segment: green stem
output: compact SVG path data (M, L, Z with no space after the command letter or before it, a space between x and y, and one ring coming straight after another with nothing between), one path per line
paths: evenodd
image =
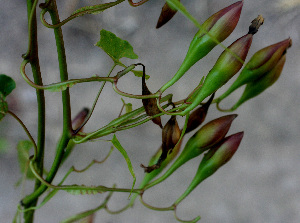
M39 85L43 85L42 79L39 62L38 48L37 35L37 27L36 10L36 6L39 0L27 0L28 27L28 36L29 36L27 53L25 55L29 59L35 84ZM43 171L44 158L45 138L45 99L43 90L36 90L37 101L38 111L38 118L37 141L37 145L35 145L35 153L34 155L35 159L35 163L38 173L42 175ZM24 218L25 222L33 222L34 214L34 210L24 213ZM38 200L38 197L34 198L25 208L35 206ZM35 183L34 190L37 190L41 184L39 180L36 180Z
M58 145L56 155L54 161L46 179L47 182L52 182L57 172L62 160L64 153L64 149L66 148L71 137L72 128L71 123L71 117L70 100L69 89L65 89L67 90L62 91L63 116L63 133L60 141ZM68 81L68 76L66 58L62 32L61 28L55 28L54 31L56 42L58 56L60 76L61 81ZM48 187L43 184L36 190L31 194L24 198L21 202L25 207L39 197ZM59 17L55 0L53 0L50 6L49 11L53 24L59 23Z

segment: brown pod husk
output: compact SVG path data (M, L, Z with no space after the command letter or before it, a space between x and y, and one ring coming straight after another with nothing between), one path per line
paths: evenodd
M167 1L162 8L162 10L156 26L157 29L161 27L167 23L167 22L171 20L173 16L177 13L177 10L172 9L168 4Z
M145 109L146 114L150 116L153 116L157 114L161 113L158 107L157 108L157 103L155 98L150 98L148 99L142 99L142 102ZM144 72L142 79L142 95L148 95L152 94L149 90L146 84L145 78L145 74ZM152 119L153 123L157 124L161 128L163 128L162 125L160 116Z
M190 132L194 130L198 127L203 123L205 119L209 108L212 101L213 101L214 95L213 93L212 95L208 101L203 105L191 113L191 114L188 121L187 126L185 133L185 134Z
M153 165L148 167L142 166L142 167L146 170L144 171L149 173L156 169L160 168L161 165L163 161L167 159L168 154L171 154L174 148L175 147L179 140L181 135L181 131L179 127L178 123L176 119L176 116L172 116L169 120L164 127L162 131L162 152L156 164Z

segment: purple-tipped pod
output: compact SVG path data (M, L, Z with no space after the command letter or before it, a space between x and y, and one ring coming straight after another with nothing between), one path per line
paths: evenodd
M146 186L145 188L151 187L161 182L171 175L172 173L185 163L190 160L198 156L219 142L224 138L228 131L231 125L233 120L238 116L234 114L235 115L229 115L221 117L211 121L206 124L191 137L186 144L183 150L179 156L175 161L172 166L168 169L164 175Z
M176 116L172 116L169 120L164 127L162 131L162 152L159 158L156 163L157 164L151 165L153 166L145 167L143 166L145 170L145 172L149 173L156 169L160 168L161 165L163 161L167 158L168 154L171 154L175 146L178 142L180 138L181 134L181 131L178 125L176 118Z
M286 55L285 55L281 57L281 58L273 69L267 73L262 77L254 81L247 84L245 89L241 97L238 101L231 109L232 111L236 109L242 104L248 100L260 94L261 93L276 82L280 75L284 66L286 59Z
M198 108L190 114L185 133L186 134L192 131L197 128L203 123L205 119L209 108L212 101L214 97L214 93L207 102L200 107Z
M157 103L155 98L150 98L148 99L142 99L142 102L145 109L146 114L150 116L153 116L157 114L161 113L161 112L157 106ZM148 88L146 84L145 77L145 72L142 77L142 95L148 95L152 94ZM161 117L156 117L152 119L152 121L153 123L158 125L161 129L162 127L163 129L161 121Z
M87 108L83 108L75 117L72 121L72 126L74 130L77 130L84 122L89 112L89 109ZM84 129L80 129L81 132Z
M163 26L164 25L173 18L173 17L177 12L177 10L172 8L172 6L171 8L167 2L166 2L162 8L162 10L156 26L157 29Z
M261 16L259 16L253 20L251 25L250 25L248 34L245 35L237 40L228 47L220 56L216 62L214 66L210 71L206 77L202 86L199 91L198 95L194 98L191 104L187 107L183 113L183 116L189 112L193 109L204 100L208 96L215 92L232 78L241 68L250 48L252 42L253 36L257 31L262 24L263 24L263 20Z
M172 85L176 82L198 61L204 57L218 44L215 40L221 42L227 38L232 32L235 28L239 20L243 4L243 1L239 1L221 10L213 15L209 18L201 25L201 29L197 32L190 45L189 49L185 58L181 66L177 72L171 80L161 87L160 91L163 92ZM213 38L210 37L213 36Z
M173 205L177 205L186 197L204 180L209 177L213 174L222 166L229 161L237 150L239 146L244 134L242 131L233 135L229 136L225 138L220 142L208 151L204 156L200 164L196 174L194 178L191 183L187 189L176 201Z
M279 60L284 56L286 51L291 45L291 40L289 37L288 39L269 46L262 49L255 53L250 60L243 69L241 73L235 81L226 92L219 97L215 102L219 102L225 98L238 88L247 83L257 80L265 75L276 66Z

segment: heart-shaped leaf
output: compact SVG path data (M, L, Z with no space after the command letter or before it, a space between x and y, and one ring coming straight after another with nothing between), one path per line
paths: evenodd
M132 47L129 42L118 37L114 34L110 32L103 29L100 32L100 41L95 45L101 48L115 61L120 61L118 60L124 57L132 59L137 59L138 57L134 52Z
M10 77L4 74L0 74L0 91L3 95L5 97L11 93L12 91L16 86L15 81Z

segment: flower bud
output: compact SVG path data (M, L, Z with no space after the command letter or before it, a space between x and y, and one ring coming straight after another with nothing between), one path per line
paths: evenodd
M167 158L168 154L171 154L173 149L178 142L180 138L181 134L181 131L178 125L176 118L176 116L172 116L169 120L164 127L162 131L162 152L157 162L153 165L148 167L144 167L146 172L150 173L151 172L155 169L161 168L160 167L162 162Z
M189 186L185 192L178 198L174 204L177 205L190 193L204 180L210 176L218 170L222 166L229 161L237 150L239 146L244 134L243 132L239 132L224 139L207 152L204 156L200 164L196 174L194 178Z
M195 129L201 125L205 119L209 108L214 96L214 93L207 102L203 105L191 113L188 120L187 127L185 133L186 134Z
M155 98L150 98L148 99L142 99L142 102L145 109L146 114L150 116L153 116L160 113L160 111L158 107L157 108L157 103ZM142 80L142 95L148 95L152 94L148 88L146 84L145 77L145 73L143 73ZM156 117L151 120L156 124L162 128L161 117Z
M255 53L250 60L246 65L239 76L226 92L215 101L219 102L225 98L238 88L245 84L256 80L267 74L271 70L275 67L278 62L284 55L287 49L287 48L291 46L291 39L289 38L285 40L262 49Z
M233 121L237 116L238 115L234 114L232 115L226 115L211 121L206 124L199 130L193 135L187 143L190 147L198 148L202 150L205 149L212 147L214 145L224 138L227 133L228 132Z
M253 34L257 32L258 28L262 25L263 21L259 15L257 18L253 20L248 33L231 44L220 56L216 62L214 66L210 71L206 77L202 86L200 89L198 94L192 102L192 104L187 107L183 113L183 115L186 114L193 109L199 104L207 97L216 91L231 79L241 68L250 48L252 42Z
M173 16L177 13L177 10L170 7L168 3L166 2L162 8L162 10L156 26L157 29L161 27L165 24L170 20L171 20Z
M172 79L163 86L160 90L163 92L181 78L190 68L192 66L198 61L208 54L218 43L214 40L221 42L228 37L235 28L239 19L243 4L243 1L239 1L221 10L213 15L202 24L200 30L196 34L190 45L189 49L185 58L181 66L177 72ZM214 39L210 37L213 35Z
M245 89L240 99L239 100L230 110L234 110L236 109L242 104L248 100L260 94L261 93L276 82L280 75L282 71L286 59L286 55L283 55L276 65L272 70L268 72L262 77L258 79L247 84Z
M151 187L161 182L171 175L172 173L185 163L190 160L198 156L208 149L213 146L224 138L228 131L230 127L232 122L238 115L227 115L211 121L205 125L199 130L189 139L184 148L182 152L170 168L166 172L163 176L146 186L145 188Z

